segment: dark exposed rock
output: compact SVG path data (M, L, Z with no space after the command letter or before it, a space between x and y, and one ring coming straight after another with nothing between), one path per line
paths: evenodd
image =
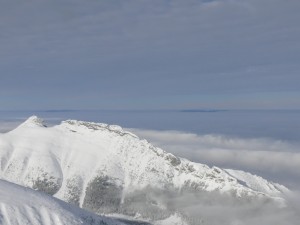
M99 213L109 213L116 212L121 202L122 192L122 187L118 186L114 181L107 176L98 176L93 180L89 183L86 189L86 193L85 198L83 204L83 208Z

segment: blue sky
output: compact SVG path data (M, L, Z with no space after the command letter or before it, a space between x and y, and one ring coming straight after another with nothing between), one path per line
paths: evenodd
M0 110L35 109L180 109L200 108L253 109L300 109L300 1L296 0L173 0L138 0L106 0L26 0L2 0L0 4Z

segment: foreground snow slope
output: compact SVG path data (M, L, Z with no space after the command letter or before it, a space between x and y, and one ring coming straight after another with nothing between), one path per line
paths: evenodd
M121 225L122 223L108 218L97 216L61 201L43 193L32 190L6 181L0 180L0 224L5 225L23 225L27 224L34 225L64 225L68 224L73 225L100 225L98 224L107 225Z
M58 198L95 211L101 206L104 212L113 212L126 201L126 198L136 191L151 187L159 190L170 189L175 190L212 191L232 195L238 198L260 198L264 197L276 199L280 199L285 188L249 174L241 177L238 172L231 170L226 171L215 167L211 168L203 164L195 163L173 155L153 146L145 140L141 140L133 134L125 131L119 126L70 120L64 121L59 125L51 127L46 127L42 120L33 116L13 131L0 135L0 178L51 194Z

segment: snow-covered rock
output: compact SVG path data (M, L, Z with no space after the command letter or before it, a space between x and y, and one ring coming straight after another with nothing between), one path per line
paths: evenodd
M232 170L225 170L215 167L210 168L206 165L192 162L186 159L180 158L155 147L145 140L141 140L135 135L124 130L119 126L71 120L64 121L59 125L47 127L41 119L33 116L26 121L13 131L0 135L0 178L28 187L45 192L65 201L96 212L112 213L120 210L123 205L136 200L135 193L146 189L185 191L205 191L210 192L214 191L237 198L268 198L283 201L282 194L288 189L252 175ZM157 208L164 208L159 203L155 203Z

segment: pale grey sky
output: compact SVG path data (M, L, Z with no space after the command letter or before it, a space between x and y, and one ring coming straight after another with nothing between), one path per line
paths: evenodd
M300 0L172 0L129 0L84 0L2 0L0 4L0 110L15 109L188 109L192 108L269 109L300 109L300 13Z

